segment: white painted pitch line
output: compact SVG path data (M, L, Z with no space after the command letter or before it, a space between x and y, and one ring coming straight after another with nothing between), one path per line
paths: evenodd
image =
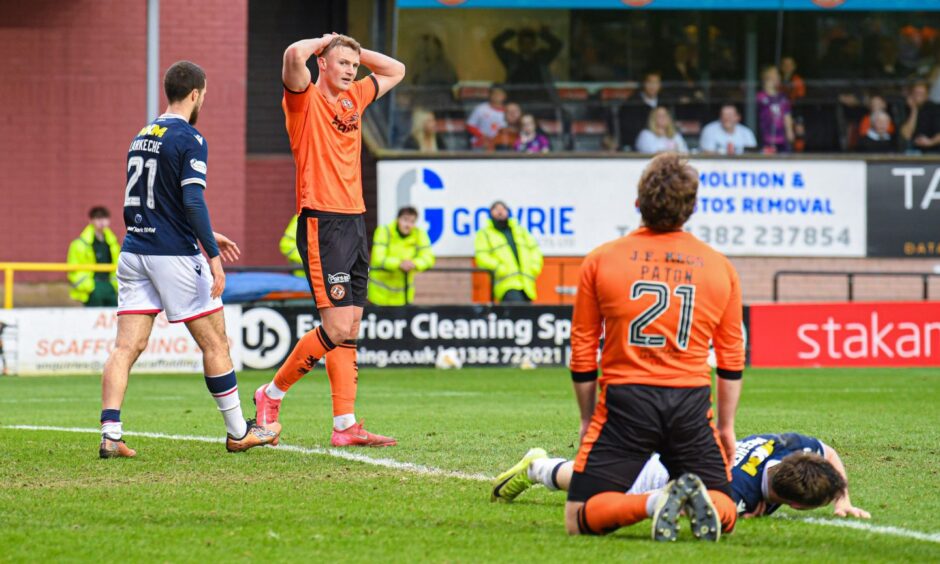
M871 533L907 538L940 544L940 533L927 533L891 526L877 525L855 520L838 520L813 517L792 517L780 516L784 519L789 520L806 522L811 524L859 530Z
M339 449L310 448L281 444L276 447L269 447L273 450L312 455L321 455L423 475L448 477L474 481L491 481L492 477L481 474L474 474L452 471L385 458L375 458ZM818 525L848 528L876 534L906 538L940 544L940 533L926 533L892 526L874 525L864 522L849 520L835 520L812 517L797 517L781 516L778 518ZM222 444L224 439L217 437L166 434L160 433L127 431L123 435L161 439ZM21 425L2 425L0 429L100 434L100 429L92 428Z
M476 481L491 481L491 477L481 474L474 474L448 470L407 462L403 462L388 458L376 458L365 455L338 449L300 447L281 443L276 447L268 447L273 450L312 455L321 455L423 475L447 477ZM159 439L211 443L224 443L224 438L216 437L185 435L176 435L159 433L132 431L125 431L123 435ZM79 433L100 434L100 429L92 428L22 425L5 425L0 427L4 429L34 431L46 431Z

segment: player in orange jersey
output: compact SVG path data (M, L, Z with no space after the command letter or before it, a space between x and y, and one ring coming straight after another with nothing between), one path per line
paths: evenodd
M297 225L297 246L323 324L302 337L272 381L255 391L257 417L262 421L277 422L281 401L288 389L308 372L324 355L332 392L334 422L331 443L335 446L388 446L396 444L395 439L367 432L353 414L357 385L356 343L367 294L369 258L365 225L360 163L362 115L368 106L400 82L405 74L405 66L397 60L361 47L354 39L344 35L326 34L318 38L302 40L290 45L284 53L282 76L284 91L282 105L296 167ZM313 84L307 62L315 54L319 75ZM373 71L362 80L355 80L360 62Z
M729 260L682 228L695 208L699 174L675 153L664 153L652 159L641 177L637 200L644 226L591 252L584 261L573 314L571 371L582 420L582 441L574 466L566 508L566 527L570 534L604 534L651 517L655 540L676 540L680 510L690 517L695 538L714 540L733 529L737 514L730 487L729 457L735 453L734 421L744 364L741 291L737 274ZM658 452L673 481L661 492L625 495L653 452ZM712 422L710 369L707 362L710 341L714 343L718 366L718 416L720 432ZM602 333L605 338L598 381L597 350ZM599 382L600 399L594 402Z

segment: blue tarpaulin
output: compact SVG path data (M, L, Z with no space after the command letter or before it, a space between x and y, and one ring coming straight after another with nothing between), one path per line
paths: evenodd
M222 298L225 303L233 304L259 300L273 292L305 292L309 294L310 289L306 279L288 274L260 272L248 272L246 273L231 273L226 275L226 286Z

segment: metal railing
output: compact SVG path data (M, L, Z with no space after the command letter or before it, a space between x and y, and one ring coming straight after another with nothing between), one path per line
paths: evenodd
M926 301L930 299L930 277L940 277L940 273L924 272L896 272L880 271L872 272L850 271L813 271L791 270L776 271L773 277L773 301L778 303L780 279L785 276L833 277L838 276L845 276L847 284L847 293L848 301L854 301L855 293L855 279L863 277L882 278L891 277L922 278L922 300Z
M116 270L116 264L88 265L83 264L51 263L7 262L0 262L0 270L3 270L4 276L4 309L13 309L14 275L15 271L34 272L65 272L80 271L103 272L112 272Z
M14 304L14 278L15 272L70 272L74 271L111 272L116 271L116 264L79 264L55 263L4 262L0 262L0 268L4 275L4 290L3 309L12 309ZM247 272L279 272L290 273L298 269L300 265L246 266L226 265L225 270L230 273ZM489 302L494 303L494 277L492 272L484 269L473 267L439 267L424 272L445 273L467 273L474 274L479 272L486 273L489 279ZM405 277L405 294L407 298L409 290L408 277Z

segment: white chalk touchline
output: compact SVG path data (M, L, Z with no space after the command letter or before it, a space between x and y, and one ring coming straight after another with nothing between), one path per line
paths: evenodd
M799 521L820 525L860 530L872 533L908 538L935 543L940 543L940 533L926 533L892 526L874 525L864 522L852 520L841 520L827 519L815 517L796 517L780 516L785 519Z
M473 474L456 471L452 471L386 458L376 458L339 449L311 448L282 444L276 447L270 447L272 450L333 457L351 461L424 475L438 476L477 481L489 481L493 478L482 474ZM907 538L940 544L940 533L927 533L891 526L874 525L864 522L849 520L835 520L812 517L793 517L780 515L780 518L818 525L848 528L877 534ZM217 437L166 434L149 432L127 431L123 435L160 439L210 443L223 443L225 439ZM101 429L91 428L23 425L2 425L1 429L99 434Z
M308 448L281 443L276 447L269 447L273 450L315 455L322 455L398 470L424 475L439 476L478 481L491 481L491 477L481 474L473 474L447 470L406 462L402 462L388 458L376 458L365 455L338 449L316 448ZM125 431L123 435L160 439L212 443L224 443L224 438L203 436L181 435L134 431ZM5 425L0 428L16 430L66 432L75 433L89 433L100 434L100 429L92 428L22 425Z

